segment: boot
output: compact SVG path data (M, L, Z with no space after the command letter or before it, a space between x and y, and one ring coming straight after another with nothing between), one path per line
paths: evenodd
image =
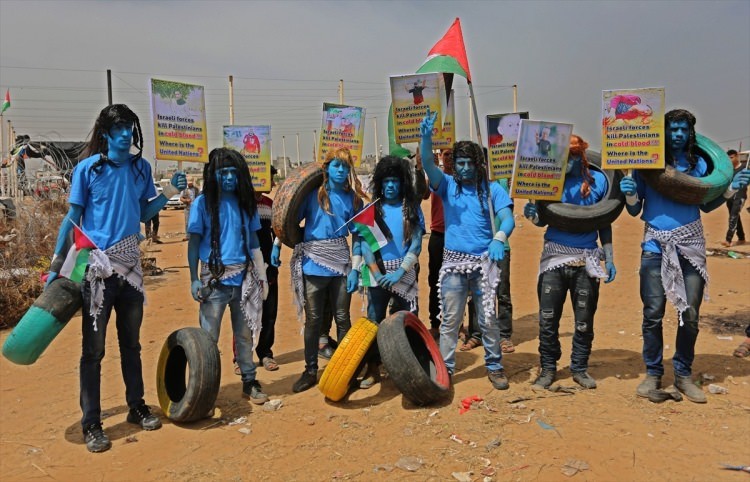
M678 390L684 394L687 399L695 403L706 403L707 399L705 394L692 380L691 376L683 376L675 375L674 385Z
M636 392L638 396L645 398L649 398L649 391L653 390L657 390L661 388L661 376L655 375L651 375L647 374L645 378L638 386Z

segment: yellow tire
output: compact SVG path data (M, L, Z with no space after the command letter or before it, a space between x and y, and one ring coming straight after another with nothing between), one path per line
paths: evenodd
M354 323L341 342L326 367L318 384L319 390L329 399L333 401L339 401L347 394L350 382L361 365L370 347L376 340L378 328L377 324L363 317Z

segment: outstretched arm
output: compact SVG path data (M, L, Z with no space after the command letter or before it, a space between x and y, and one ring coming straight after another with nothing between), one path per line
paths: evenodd
M187 179L185 173L180 171L178 171L172 176L170 184L165 187L162 194L149 201L141 201L141 214L140 221L145 222L154 217L166 204L169 199L173 196L186 188L187 184Z
M420 146L420 152L424 169L428 177L431 186L434 190L438 188L443 178L443 173L437 166L434 159L432 141L433 131L437 113L432 114L428 106L427 113L420 126L420 133L421 137Z

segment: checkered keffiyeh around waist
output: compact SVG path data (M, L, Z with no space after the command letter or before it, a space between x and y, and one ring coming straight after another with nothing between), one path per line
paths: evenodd
M91 298L89 308L89 312L93 320L94 331L98 330L97 319L102 309L105 287L105 279L115 274L123 279L140 292L144 294L143 281L143 276L141 267L138 235L134 234L123 239L105 250L95 249L90 252L86 275L86 279L89 283L91 291Z
M702 221L698 219L688 224L671 230L658 230L646 223L645 230L644 243L654 239L659 243L662 251L661 270L661 278L666 297L675 307L679 313L680 325L682 325L682 313L689 307L687 297L684 279L678 256L682 255L699 273L705 282L704 299L708 301L708 285L709 279L706 264L705 239Z
M480 287L482 291L482 301L485 317L488 318L495 316L495 293L500 280L500 269L497 264L489 259L489 253L485 252L480 256L450 250L444 248L443 255L443 263L439 272L438 286L441 289L444 276L449 273L470 274L480 269L481 275ZM440 298L440 310L442 318L443 307L442 295Z
M416 310L418 297L418 285L416 273L416 264L407 271L399 281L389 288L381 287L399 296L408 302L410 311ZM383 263L386 273L390 273L394 272L400 268L404 258L403 257L393 260L383 261Z
M300 243L295 246L290 262L291 270L291 281L294 297L293 296L299 322L304 322L303 311L305 299L304 294L304 286L302 268L302 262L304 258L308 258L316 264L336 273L341 276L347 276L351 270L351 259L346 238L340 237L328 239L316 240Z
M540 262L539 275L557 268L561 266L580 266L585 265L588 276L592 278L607 278L607 275L601 266L600 261L604 259L604 251L600 248L586 249L567 246L550 241L545 241Z

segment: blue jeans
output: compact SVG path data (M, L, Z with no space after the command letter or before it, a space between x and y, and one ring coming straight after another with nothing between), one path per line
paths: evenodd
M232 327L234 337L235 359L240 368L242 381L247 382L255 380L256 376L256 366L253 361L253 336L242 313L241 304L242 286L229 286L218 283L208 297L200 303L199 318L201 328L207 332L214 343L218 343L222 318L228 304L230 311Z
M512 336L512 304L510 290L510 251L506 250L503 259L497 263L501 271L500 272L500 281L497 288L497 316L500 332L500 340L506 339L510 340ZM481 341L481 333L476 320L474 305L470 303L468 311L469 322L468 323L468 332L471 338Z
M540 341L539 348L541 368L547 370L556 370L557 361L561 358L561 348L559 340L559 323L568 291L570 291L573 308L575 328L573 338L570 368L571 372L583 372L587 370L594 334L593 325L599 297L599 279L590 277L583 266L562 266L539 275L537 290L539 302L539 322L540 326L539 337Z
M351 295L346 289L347 276L335 276L331 277L310 275L303 275L304 280L305 302L304 350L305 356L306 371L315 372L318 368L318 345L327 302L333 309L333 314L337 327L337 339L340 343L351 326L350 313L349 314Z
M443 305L442 320L440 327L440 350L449 373L453 373L455 369L455 354L458 338L458 334L469 295L471 295L477 315L477 320L482 336L482 341L485 351L485 365L490 372L503 369L501 362L502 356L499 343L500 337L499 325L493 312L492 317L486 318L482 304L483 294L480 286L481 282L481 273L478 269L469 274L455 273L446 273L441 284L441 297Z
M647 252L643 252L641 257L640 278L640 294L643 305L642 335L643 339L643 356L647 374L659 376L664 375L663 360L663 344L662 321L665 312L666 298L661 276L661 254ZM699 310L702 301L705 282L698 271L683 257L679 256L686 291L688 307L682 314L682 327L678 324L673 362L674 373L680 376L690 376L692 363L694 359L694 348L698 333Z
M91 294L91 288L88 281L84 281L82 287L83 302L82 349L80 364L80 404L83 414L81 422L84 428L93 423L99 423L101 419L100 391L101 383L101 361L104 357L107 327L113 307L115 311L121 370L126 389L126 401L129 408L135 408L144 403L143 397L144 391L139 336L143 315L144 295L133 287L126 281L115 274L104 280L105 286L102 309L96 320L97 330L94 330L94 320L89 313Z
M379 324L385 317L390 302L390 308L389 313L392 314L401 311L409 311L409 302L400 296L380 287L372 287L368 289L368 300L367 315L368 319ZM416 316L418 313L418 307L413 312Z

